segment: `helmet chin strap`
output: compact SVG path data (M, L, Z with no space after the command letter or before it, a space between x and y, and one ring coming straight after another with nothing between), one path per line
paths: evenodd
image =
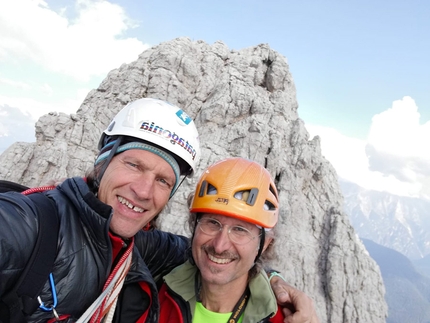
M259 246L258 253L254 261L255 264L261 255L264 247L265 239L265 229L263 228L261 229L262 233L261 231L261 237Z
M202 214L203 213L198 213L197 212L196 217L193 230L192 233L192 235L190 239L190 246L187 252L189 253L188 255L188 259L192 265L195 265L195 262L192 255L192 245L196 230L198 222L196 221L201 218Z
M169 200L173 197L176 192L183 182L188 175L185 175L180 182L176 187L174 190L175 191L172 191L169 197Z

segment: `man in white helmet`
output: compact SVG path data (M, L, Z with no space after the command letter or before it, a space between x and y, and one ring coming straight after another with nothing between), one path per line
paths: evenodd
M99 145L100 152L93 169L86 178L69 178L57 187L43 193L53 201L59 218L57 250L53 267L49 278L36 299L22 299L11 307L4 304L5 295L16 286L29 259L38 237L39 214L34 201L25 195L14 192L0 194L0 298L0 322L102 322L158 322L159 310L156 285L152 277L160 277L185 260L183 255L189 243L186 238L155 230L144 232L143 228L160 213L180 184L182 177L190 175L195 171L200 152L198 134L192 119L177 107L156 99L140 99L129 104L118 113L102 135ZM294 292L306 303L308 299L297 291L289 289Z

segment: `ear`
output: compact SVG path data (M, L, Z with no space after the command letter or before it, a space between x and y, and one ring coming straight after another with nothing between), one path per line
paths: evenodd
M263 247L263 251L261 252L265 252L265 251L271 243L272 243L273 239L272 237L266 236L265 242Z

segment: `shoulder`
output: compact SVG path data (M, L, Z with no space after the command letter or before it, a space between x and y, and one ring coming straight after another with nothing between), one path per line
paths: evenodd
M32 248L28 246L33 246L37 238L38 230L38 225L34 203L28 197L16 192L0 193L0 223L2 223L0 230L0 254L2 255L0 261L0 272L4 269L11 271L15 269L21 269L25 265L25 261L31 253Z
M54 200L60 210L71 208L77 209L81 212L82 211L91 213L94 212L107 219L111 213L111 207L100 201L88 186L84 178L78 177L73 177L65 180L54 189L46 192L47 195Z
M10 192L0 193L0 218L10 218L11 221L16 222L22 221L24 218L29 216L34 219L36 212L33 201L29 197L18 192L14 192Z
M274 313L278 313L278 307L277 303L276 298L272 290L266 274L261 270L255 277L250 280L249 284L251 295L246 308L245 313L246 322L258 322L262 318L266 318L270 317ZM272 320L268 321L272 323Z
M54 192L61 192L65 194L72 194L76 195L76 194L84 196L90 192L89 188L84 178L80 177L71 177L73 178L68 178L64 180L61 184L56 187L57 188L51 191Z

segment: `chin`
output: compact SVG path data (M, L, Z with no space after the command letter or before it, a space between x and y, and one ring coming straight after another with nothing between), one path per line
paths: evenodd
M129 231L122 229L125 227L120 225L118 226L114 225L113 226L111 222L110 230L114 233L122 238L127 239L131 238L138 232L136 231ZM119 230L118 228L119 226Z

